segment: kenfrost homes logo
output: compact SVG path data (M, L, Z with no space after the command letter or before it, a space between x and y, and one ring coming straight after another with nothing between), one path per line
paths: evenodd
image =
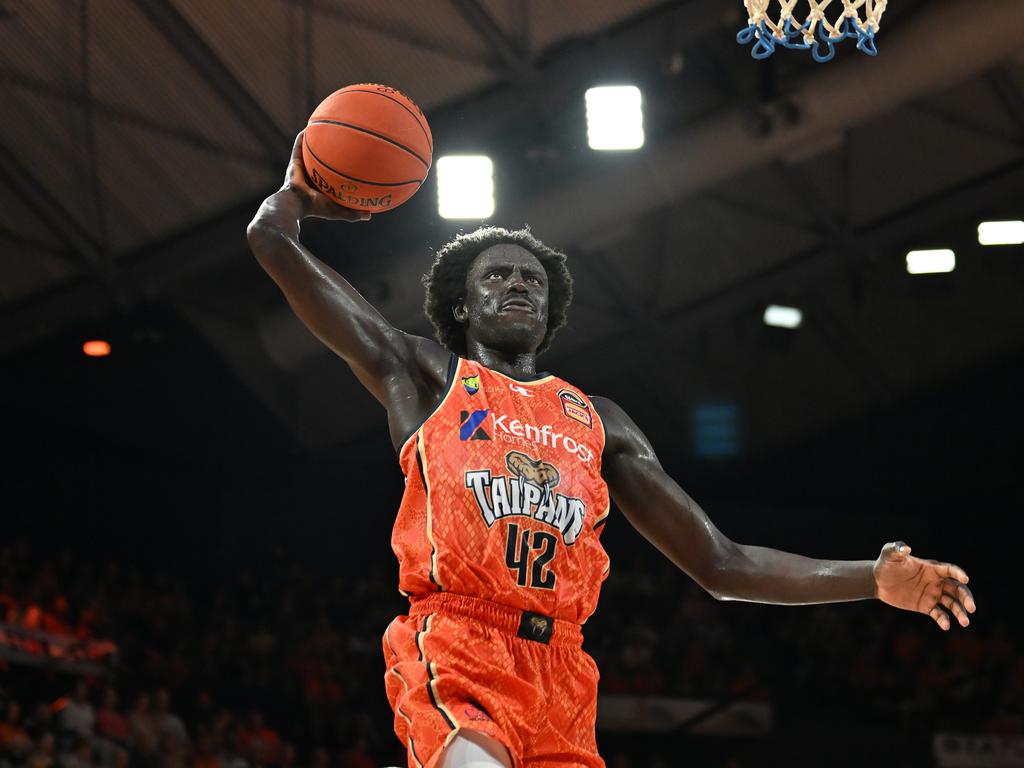
M491 432L495 439L516 446L537 450L541 446L552 448L561 448L576 456L584 463L589 463L594 457L594 452L589 446L576 440L572 436L555 431L551 424L537 426L518 419L510 419L507 414L500 415L490 414ZM460 434L465 434L465 424Z
M466 471L464 484L471 491L486 525L490 528L497 520L511 516L523 516L548 525L559 531L566 546L574 544L583 529L587 505L580 499L555 492L561 480L561 473L554 464L518 451L510 451L506 456L505 464L510 474L494 474L488 469Z
M492 439L482 425L486 419L489 413L489 408L484 410L466 411L460 411L460 441L477 440L488 440Z

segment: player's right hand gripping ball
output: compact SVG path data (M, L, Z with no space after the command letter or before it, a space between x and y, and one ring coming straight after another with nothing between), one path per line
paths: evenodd
M342 206L355 210L379 213L396 207L412 197L425 180L432 162L432 134L423 113L408 97L391 87L375 84L349 85L331 94L312 113L305 131L302 149L304 164L309 178L319 191Z

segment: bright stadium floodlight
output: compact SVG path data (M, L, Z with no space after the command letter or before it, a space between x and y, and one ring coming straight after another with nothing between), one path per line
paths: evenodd
M910 251L906 257L906 264L907 272L912 275L942 273L952 272L955 268L956 261L954 251L947 249L935 249L933 250L922 250Z
M802 311L798 308L779 305L770 305L765 309L763 319L765 324L769 326L782 328L793 329L798 328L802 322Z
M978 243L986 246L1007 245L1017 245L1024 244L1024 221L1017 220L1015 221L991 221L981 223L978 227Z
M438 196L438 210L441 217L448 219L485 219L493 215L495 209L493 171L493 163L488 156L451 155L441 157L437 162Z
M631 150L641 148L644 142L642 103L641 91L635 86L603 86L588 89L585 94L588 140L589 147L596 150Z

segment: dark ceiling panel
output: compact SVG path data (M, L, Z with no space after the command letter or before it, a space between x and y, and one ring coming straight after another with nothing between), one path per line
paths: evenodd
M173 44L131 0L108 0L109 13L98 14L93 24L93 94L97 100L123 110L138 113L163 128L164 135L180 134L184 143L202 147L202 142L190 137L199 137L207 142L212 154L218 151L267 161L268 154L251 130L232 110L227 102Z

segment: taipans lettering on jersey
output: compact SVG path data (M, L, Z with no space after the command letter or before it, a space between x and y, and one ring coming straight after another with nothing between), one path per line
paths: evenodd
M493 475L489 470L470 470L465 473L465 486L471 490L486 525L490 528L496 520L511 516L525 516L551 526L559 531L565 544L573 545L583 528L586 511L585 503L580 499L552 492L560 481L561 473L549 462L533 458L521 452L513 451L506 455L506 464L513 475Z
M589 463L594 457L594 452L588 445L579 442L570 435L556 432L550 423L539 427L514 418L510 420L507 414L498 415L491 413L491 420L494 433L499 440L527 448L541 446L556 448L561 447L578 457L584 463Z

